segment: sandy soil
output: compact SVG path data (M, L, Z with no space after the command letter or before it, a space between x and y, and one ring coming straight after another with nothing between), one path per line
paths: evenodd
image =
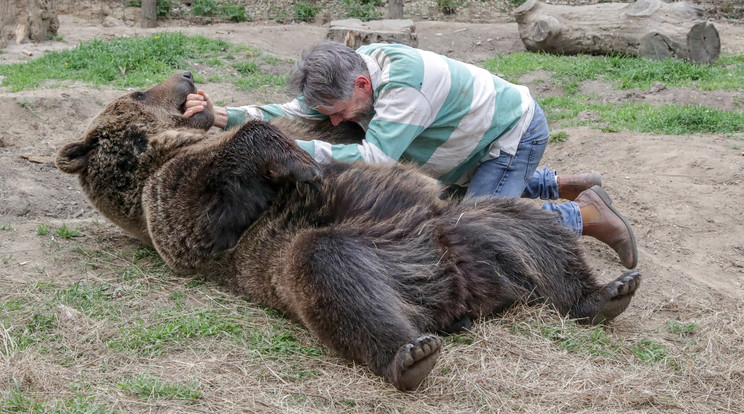
M662 324L671 318L694 319L694 315L684 315L685 309L697 308L699 303L729 315L740 313L744 292L744 143L739 139L714 135L680 136L653 135L631 132L607 132L586 128L553 128L567 132L567 141L550 144L542 163L565 173L594 171L602 173L604 187L635 228L640 256L638 268L645 276L644 284L619 324L632 331ZM99 217L84 198L75 179L56 171L52 159L60 146L83 135L86 125L103 104L122 94L121 90L91 88L80 83L61 89L41 89L13 93L0 87L0 223L36 228L37 223ZM476 63L496 54L524 50L515 23L509 23L506 15L493 24L423 21L415 23L421 47ZM221 24L206 26L178 26L170 24L156 30L174 30L222 38L233 42L251 45L281 56L294 58L303 47L324 37L327 28L319 25ZM74 47L79 41L154 32L133 27L104 27L99 23L63 14L59 34L65 41L9 46L0 56L2 64L36 58L46 51ZM615 91L598 82L584 86L610 100L636 99L653 102L698 103L742 112L744 91L701 92L693 89L637 91ZM13 260L3 268L3 277L13 278L20 263L55 266L45 256L45 249L35 249L28 240L8 239L0 233L0 256L13 255ZM602 277L615 276L621 269L612 251L591 239L583 238L591 264ZM211 84L204 86L211 95L226 102L247 103L268 99L285 100L285 96L259 96L233 91L229 85ZM715 24L722 36L723 53L744 53L744 27L721 22ZM539 76L532 74L524 79L538 97L561 93L548 84L534 82Z

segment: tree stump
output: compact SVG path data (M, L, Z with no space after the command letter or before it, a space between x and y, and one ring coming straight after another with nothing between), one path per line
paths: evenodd
M153 28L157 26L157 13L156 0L142 0L141 3L142 16L141 27L146 28Z
M703 7L687 2L664 3L660 0L639 0L632 4L620 3L604 3L581 6L553 5L541 3L536 0L528 0L514 11L521 39L529 51L539 51L557 54L603 54L618 53L656 59L671 58L706 64L714 63L720 55L720 37L714 25L705 20Z
M21 44L29 41L36 42L43 41L57 34L59 23L56 10L55 0L2 0L0 4L0 48L5 47L8 41L15 39L16 43Z
M410 46L417 47L418 43L417 36L415 32L415 26L412 20L401 20L393 19L379 20L364 22L358 19L346 19L340 20L332 21L326 38L335 41L343 43L354 49L366 44L388 41L406 44Z

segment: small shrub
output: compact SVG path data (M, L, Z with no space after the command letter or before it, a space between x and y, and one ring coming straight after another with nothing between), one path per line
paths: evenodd
M549 135L549 142L565 142L568 138L568 134L564 131L560 131Z
M437 5L440 10L446 15L454 14L458 11L456 10L466 4L464 0L436 0Z
M68 228L64 223L55 233L56 236L68 239L79 236L79 230L78 228L72 229Z
M358 18L363 21L370 21L382 17L382 12L377 11L376 7L381 5L380 0L342 0L345 12L347 17Z
M313 21L315 17L319 10L319 8L315 7L311 4L305 1L298 1L294 6L294 18L296 21L307 22Z
M191 12L195 15L200 16L215 16L238 22L242 22L250 19L245 12L245 8L242 4L233 2L232 1L223 3L212 0L195 0L192 4Z
M175 2L168 0L158 0L156 4L156 13L158 17L164 17L169 15L172 9L176 8L178 6Z
M260 72L259 71L259 67L255 62L249 61L240 63L236 64L235 63L234 67L241 75L246 76Z
M217 14L217 4L215 0L196 0L192 2L191 9L192 14L199 16L212 16Z
M40 235L46 235L49 233L49 229L47 225L42 223L43 224L39 224L37 228L37 234Z

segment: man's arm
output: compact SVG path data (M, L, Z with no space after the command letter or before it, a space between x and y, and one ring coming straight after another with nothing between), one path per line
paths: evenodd
M208 108L214 115L215 119L214 126L225 129L242 124L249 120L263 120L267 121L277 117L286 117L292 119L296 119L316 121L328 118L312 109L308 108L303 104L301 99L296 99L284 104L250 105L237 107L215 106L207 94L203 90L198 90L197 93L188 95L185 105L185 110L183 116L187 118Z

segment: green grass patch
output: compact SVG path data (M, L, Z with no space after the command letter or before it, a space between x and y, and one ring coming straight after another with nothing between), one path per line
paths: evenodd
M146 356L153 356L161 354L166 346L181 342L185 339L212 337L227 337L240 340L251 327L243 321L211 310L196 310L189 312L178 309L171 309L157 311L146 319L138 318L120 330L120 336L108 343L109 347L122 351L127 351Z
M51 402L40 400L34 393L24 389L19 384L15 383L6 390L0 389L0 412L5 413L17 413L40 414L52 413L59 414L108 414L114 412L102 404L97 402L95 397L83 395L76 393L73 397L58 401Z
M36 399L33 395L21 389L21 387L16 383L11 386L8 390L0 390L1 399L0 400L0 412L7 413L30 413L34 414L47 412L47 411L43 404Z
M568 138L568 134L564 131L558 131L560 132L551 133L549 137L549 142L563 142L567 141Z
M303 355L313 357L318 357L325 354L324 349L317 346L304 346L289 329L281 325L274 325L274 327L267 332L263 332L259 331L252 333L246 345L249 349L253 350L266 357L277 357L289 355Z
M600 325L589 328L582 327L572 323L554 327L548 326L541 329L542 336L549 339L558 345L562 349L572 352L582 353L593 356L603 355L604 356L612 356L617 354L621 349L612 336L608 334L604 327Z
M253 20L252 16L246 14L244 5L239 2L227 1L205 0L194 0L191 4L191 13L198 16L218 17L237 22L240 22Z
M178 70L189 70L193 65L219 62L228 62L232 59L242 61L258 58L261 54L248 47L233 45L225 41L209 39L202 36L186 36L180 33L159 33L148 37L137 37L107 41L97 40L81 43L71 50L47 53L43 57L24 63L0 65L0 75L4 75L3 85L14 91L37 88L45 82L56 81L81 81L94 85L112 85L118 87L139 87L150 86L164 80Z
M612 335L604 325L590 326L581 326L572 321L562 321L551 319L537 322L533 321L525 321L506 325L506 329L524 336L538 336L548 339L561 349L571 353L593 357L624 361L631 357L644 363L661 364L672 369L676 369L681 365L678 359L671 356L667 345L662 341L653 339L623 340ZM689 332L696 328L671 322L667 326L667 330Z
M673 320L666 323L666 330L671 333L679 335L681 337L686 337L690 336L696 332L698 325L693 323L689 324L685 324L678 321Z
M55 335L54 332L57 327L57 319L53 312L47 311L36 310L28 316L30 309L24 308L13 312L17 315L7 314L7 321L0 321L0 331L4 337L0 349L0 355L9 356L17 352L38 344L44 344L49 345L52 339ZM19 326L13 326L10 321L11 318L15 319Z
M64 238L66 239L70 239L74 237L79 237L80 235L80 230L81 229L77 228L72 229L67 227L65 223L53 233L58 237ZM38 234L38 230L37 228L37 232Z
M324 350L318 346L304 344L298 340L292 330L301 328L286 326L281 322L266 325L256 326L244 316L239 317L208 309L191 309L185 308L182 294L169 297L174 303L171 308L157 311L150 315L137 318L120 330L119 336L108 343L110 348L120 351L125 351L148 357L159 355L173 348L185 345L190 340L202 338L225 338L264 358L278 358L290 355L303 355L313 357L324 355Z
M595 111L599 116L599 123L602 128L609 131L629 130L643 132L673 135L682 135L706 133L712 133L729 135L741 133L744 129L744 113L719 110L714 108L696 105L666 105L658 107L643 103L605 104L593 103L585 96L574 95L562 97L549 97L540 100L540 104L546 112L551 121L558 121L565 120L567 125L593 125L595 121L583 121L578 119L578 114L583 111Z
M713 65L700 65L673 59L657 60L624 56L592 56L588 55L560 56L541 53L522 52L513 54L497 56L484 62L482 66L493 73L512 82L519 83L519 78L533 71L540 70L548 72L555 85L563 88L569 95L578 93L580 84L589 80L600 80L608 82L620 89L630 89L635 88L648 89L656 82L663 82L669 87L694 86L702 90L744 88L744 55L723 56Z
M119 382L119 386L122 390L143 398L154 400L163 399L191 400L200 399L203 395L200 384L195 378L189 382L173 382L165 381L147 373L143 373L135 377L129 377L125 378Z
M641 339L637 344L628 345L628 349L640 360L646 362L661 362L666 360L668 356L668 350L664 345L656 341L649 339Z
M454 334L446 336L445 339L448 342L455 344L470 345L474 343L475 341L472 335L459 333L460 334Z
M120 315L121 309L108 303L116 296L116 291L115 287L108 284L101 284L79 281L67 289L58 290L55 295L56 301L71 307L84 313L86 316L99 319L104 318L112 318L117 319Z

